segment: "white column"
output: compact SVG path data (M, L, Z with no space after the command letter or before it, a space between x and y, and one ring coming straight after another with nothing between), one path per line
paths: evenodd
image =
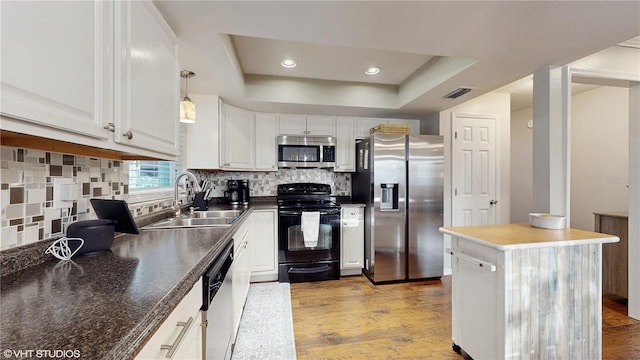
M565 215L567 222L566 227L570 227L570 207L569 203L570 195L570 101L571 81L568 67L559 67L547 66L538 70L534 74L533 99L533 211Z
M628 312L629 316L640 320L640 85L629 88L629 187L628 254L628 265L629 269L628 282Z

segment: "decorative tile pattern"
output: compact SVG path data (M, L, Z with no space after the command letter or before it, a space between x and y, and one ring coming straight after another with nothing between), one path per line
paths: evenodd
M92 197L111 199L125 199L128 191L128 168L125 162L117 160L95 158L50 152L39 150L2 146L0 161L0 196L1 210L0 225L1 229L0 250L28 244L62 235L69 224L76 221L95 218L88 200ZM56 178L72 179L80 188L79 199L70 203L67 208L57 209L53 208L54 189L53 184Z
M289 283L257 283L250 286L235 345L232 360L267 359L281 359L285 360L296 359L295 342L294 337Z
M227 180L232 179L241 180L248 179L250 186L250 195L253 197L270 196L277 196L277 184L300 182L312 182L332 185L332 196L351 196L351 175L348 173L336 173L332 171L324 169L280 169L275 172L231 172L221 171L215 172L193 171L198 178L211 180L211 197L223 197L224 193L227 189Z

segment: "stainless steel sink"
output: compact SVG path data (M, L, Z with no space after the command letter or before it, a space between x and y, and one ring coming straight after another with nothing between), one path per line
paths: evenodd
M209 219L222 218L232 218L234 219L240 215L241 215L244 210L211 210L209 211L195 211L192 217L195 218Z
M214 210L210 211L198 211L184 217L169 218L143 227L143 229L157 229L180 228L205 227L226 227L231 225L236 218L242 214L243 210Z

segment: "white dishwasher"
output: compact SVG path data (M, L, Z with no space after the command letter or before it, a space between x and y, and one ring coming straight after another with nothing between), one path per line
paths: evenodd
M341 206L341 261L340 272L341 276L356 275L360 275L364 266L364 205L356 204L347 204Z

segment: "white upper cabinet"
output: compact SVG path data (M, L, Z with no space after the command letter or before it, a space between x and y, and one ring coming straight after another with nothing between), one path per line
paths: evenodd
M279 117L279 135L322 135L335 136L335 118L328 116L294 115L282 114Z
M109 139L109 132L102 127L111 118L112 60L111 46L113 33L113 20L112 3L104 1L61 2L57 1L4 1L1 5L1 93L1 114L12 118L2 120L2 129L21 132L27 132L39 126L42 132L34 135L56 138L52 130L61 130L97 139Z
M336 135L335 126L335 120L333 117L325 116L307 116L307 135L329 135L334 136Z
M179 72L177 60L177 39L151 1L97 1L2 1L1 22L1 92L2 129L52 139L117 151L122 153L172 160L177 154L177 124L179 96Z
M268 171L277 171L276 140L278 133L277 117L275 114L257 113L255 116L255 131L256 135L255 144L255 170Z
M115 99L116 121L115 141L126 145L155 151L170 155L177 155L177 131L179 112L179 83L180 79L177 52L177 39L159 12L150 1L119 1L115 3L116 15L116 39L115 48L118 53L124 55L115 63L116 95Z
M196 122L192 124L185 124L185 167L188 169L220 169L219 154L219 117L220 101L218 96L210 95L202 95L190 94L189 96L196 105L197 113Z
M386 119L374 118L356 118L356 138L362 139L367 138L370 134L370 129L380 124L386 123L387 121Z
M345 117L336 117L336 143L337 141L335 172L355 172L355 118Z
M220 120L221 129L220 137L221 167L226 170L253 170L255 166L255 113L223 103L221 103Z

